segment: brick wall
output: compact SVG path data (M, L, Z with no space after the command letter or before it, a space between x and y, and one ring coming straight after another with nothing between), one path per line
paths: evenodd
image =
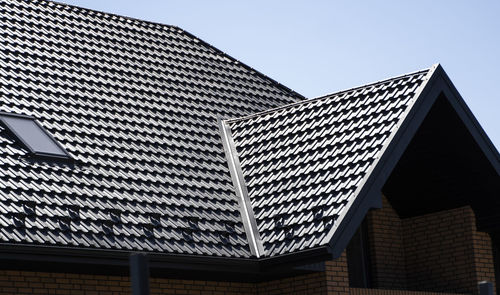
M457 292L472 292L475 285L472 237L473 233L472 224L474 216L470 214L470 208L465 207L457 209L445 211L404 220L403 224L408 276L408 288L414 290L452 291Z
M489 281L495 284L496 282L495 278L494 265L492 265L493 259L493 252L492 241L488 233L474 231L472 240L473 244L474 269L475 281ZM494 286L494 290L496 290L496 286Z
M326 262L326 271L325 275L327 282L327 290L329 295L341 295L350 293L349 283L347 262L345 250L342 256L333 261Z
M430 292L416 291L394 290L373 289L351 288L351 294L354 295L429 295L433 294L444 295L457 295L460 293L442 293Z
M0 271L0 294L74 294L103 295L127 295L131 294L131 289L129 277L120 276L86 275L78 274L12 271ZM194 294L219 295L256 294L255 284L247 283L222 282L185 280L162 279L153 278L150 280L151 294Z
M318 273L262 283L257 283L257 295L283 295L287 294L320 295L338 295L349 294L349 286L346 257L345 252L342 256L335 260L326 262L325 271Z
M484 280L494 282L494 273L491 240L487 234L476 231L474 214L470 206L402 220L397 215L386 198L383 198L383 209L370 211L367 216L370 251L375 289L365 289L349 288L347 263L345 253L338 259L326 262L325 271L316 273L260 283L242 283L151 278L151 294L246 295L306 295L310 294L327 295L343 295L347 294L364 295L418 295L433 294L418 291L477 293L477 282ZM131 293L129 277L0 270L0 295L11 294L74 294L119 295Z
M326 262L326 271L322 272L267 282L259 283L248 283L226 282L191 280L181 280L154 278L150 279L151 294L185 294L208 295L275 295L288 294L305 295L310 294L327 295L343 295L349 293L346 258L345 254L336 260ZM0 294L72 294L107 295L120 295L131 294L130 281L128 277L120 276L87 275L79 274L14 271L0 270Z
M382 289L467 293L477 293L477 283L482 280L495 281L494 276L493 257L489 235L476 230L474 213L469 206L401 220L385 197L383 197L383 208L371 211L367 216L370 248L372 262L373 286Z
M125 292L130 290L130 283L127 277L109 276L102 276L56 273L32 272L10 271L0 270L0 294L105 294L109 295L116 294L125 294Z
M383 289L406 289L406 274L404 248L404 244L402 238L402 223L399 217L385 197L383 197L383 205L382 209L370 211L367 215L368 237L372 276L372 284L374 288Z

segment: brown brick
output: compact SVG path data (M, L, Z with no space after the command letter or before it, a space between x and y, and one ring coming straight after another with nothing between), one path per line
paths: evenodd
M151 278L151 294L229 295L233 294L250 295L305 295L309 294L330 295L336 294L373 295L427 295L432 294L415 291L406 291L394 289L423 289L446 292L475 292L476 284L480 279L494 281L492 265L491 241L488 235L475 230L475 219L472 211L469 207L465 207L407 219L401 220L390 206L389 202L384 198L384 208L370 212L367 217L374 277L377 286L384 289L349 289L347 262L345 253L336 260L326 261L324 272L310 274L257 283L224 282L159 278ZM127 295L131 293L129 277L119 276L87 275L75 274L15 271L3 270L0 274L0 295L11 294L64 294Z

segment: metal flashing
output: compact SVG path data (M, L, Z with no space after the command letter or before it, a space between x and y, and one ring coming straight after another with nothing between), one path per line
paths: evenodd
M248 193L235 146L230 129L221 118L218 118L218 122L221 134L222 141L231 176L240 207L240 211L246 233L248 239L251 252L254 255L258 258L264 254L262 243L253 211L252 205L248 195Z

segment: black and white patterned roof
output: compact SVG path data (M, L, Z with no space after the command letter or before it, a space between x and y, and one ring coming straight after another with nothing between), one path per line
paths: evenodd
M302 97L176 27L152 23L46 1L0 0L0 111L34 116L74 158L74 163L62 163L30 158L26 150L2 127L0 131L0 243L26 244L235 257L251 256L226 162L217 124L217 117L238 117L296 101Z
M429 69L413 73L310 100L297 103L238 119L224 121L230 130L247 193L247 197L251 203L264 256L273 256L326 245L328 233L338 227L342 219L383 150L428 78Z
M432 74L432 68L309 100L226 55L177 27L153 23L46 1L0 0L0 112L34 117L73 158L71 162L35 157L4 126L0 126L0 243L75 248L100 249L239 258L272 257L327 245L332 232L336 230L393 135Z

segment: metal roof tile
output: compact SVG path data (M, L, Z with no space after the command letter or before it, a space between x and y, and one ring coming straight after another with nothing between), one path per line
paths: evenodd
M334 221L354 196L354 191L368 171L382 147L382 143L387 139L418 89L423 83L428 70L425 70L373 84L311 100L301 102L239 119L225 121L231 131L255 216L265 252L264 256L272 256L319 246L328 230L322 229L323 223L311 222L312 214L320 206L330 208L324 217ZM290 229L287 235L272 221L277 215L286 220L286 228Z

